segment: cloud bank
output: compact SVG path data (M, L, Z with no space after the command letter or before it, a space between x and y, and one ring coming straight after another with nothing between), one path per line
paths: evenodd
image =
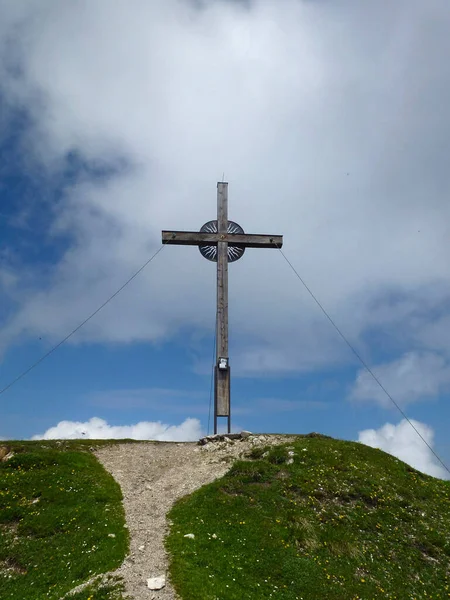
M161 229L196 229L215 216L215 185L224 171L230 183L230 216L248 231L285 234L285 252L352 342L362 344L375 329L387 345L405 345L400 351L441 351L448 362L450 322L446 313L450 299L447 252L450 223L450 180L445 150L450 134L450 73L442 59L450 53L450 11L448 0L399 0L394 4L375 1L301 2L294 0L239 2L165 0L100 0L80 5L69 0L0 2L0 92L6 115L25 114L19 139L27 172L43 176L50 191L58 188L57 203L43 199L33 206L21 201L17 213L28 226L45 211L42 234L48 243L64 242L57 256L43 256L31 265L22 254L4 259L0 275L1 292L12 306L2 324L2 345L37 336L53 341L61 339L118 288L159 246ZM282 373L340 365L353 359L276 251L252 251L230 268L230 298L235 374ZM214 325L214 271L194 248L168 247L133 284L76 334L69 343L101 343L170 340L182 331L211 332Z
M414 402L432 399L450 390L450 365L442 356L435 353L425 353L409 352L396 361L374 366L372 370L383 386L400 406L404 406ZM358 374L354 385L350 393L350 399L358 401L370 401L375 402L387 408L393 407L392 402L367 370L361 369Z
M388 453L393 455L420 471L429 475L443 479L449 479L450 475L436 459L433 454L406 420L403 420L396 425L388 423L376 430L370 429L359 432L358 441L366 445L383 450ZM426 424L413 420L412 419L413 424L430 446L433 447L434 430Z
M50 428L44 433L33 436L32 440L69 439L125 439L171 441L197 441L202 435L200 420L189 418L179 425L167 425L160 422L152 422L144 421L131 425L113 426L103 419L94 416L88 422L62 421L55 426Z

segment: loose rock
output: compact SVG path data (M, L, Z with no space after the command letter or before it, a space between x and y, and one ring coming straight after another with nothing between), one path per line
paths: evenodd
M0 459L3 463L9 460L15 456L15 453L11 450L10 450L6 447L2 446L1 448L0 446Z
M166 583L165 576L157 576L159 577L149 578L147 581L147 587L151 590L159 590L165 587Z

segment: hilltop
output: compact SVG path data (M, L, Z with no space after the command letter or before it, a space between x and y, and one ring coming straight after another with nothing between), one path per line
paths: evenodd
M67 591L74 590L73 600L175 599L192 600L326 599L343 600L449 598L450 556L450 483L423 475L392 456L360 444L310 434L305 436L250 435L243 440L203 440L204 444L96 441L3 443L16 454L0 464L0 576L7 585L0 586L0 600L68 599ZM165 588L151 593L146 584L147 577L167 576ZM64 552L50 552L64 541ZM29 552L34 552L32 560L39 568L30 568ZM97 457L120 485L97 463ZM88 580L90 584L79 589L78 584ZM169 510L170 530L165 518Z
M208 600L212 598L227 600L277 598L285 600L349 599L440 599L449 597L450 565L450 483L423 474L384 452L359 444L314 435L302 437L278 447L256 447L247 454L248 460L235 463L228 474L178 502L169 514L173 524L166 545L172 556L171 572L174 585L184 600Z

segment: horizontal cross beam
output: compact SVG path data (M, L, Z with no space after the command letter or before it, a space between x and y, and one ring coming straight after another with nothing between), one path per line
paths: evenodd
M217 245L218 242L227 242L234 246L245 248L281 248L283 244L283 236L279 235L240 234L229 234L195 232L173 231L162 231L162 244L185 245Z

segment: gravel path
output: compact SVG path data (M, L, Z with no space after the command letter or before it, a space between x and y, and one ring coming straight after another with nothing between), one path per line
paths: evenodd
M116 445L99 449L94 454L118 482L122 489L127 524L130 532L130 554L119 569L115 573L124 579L127 593L135 600L178 600L177 596L168 580L168 562L164 547L164 539L168 532L166 514L177 499L222 476L227 472L234 459L240 457L255 445L285 443L293 439L286 436L253 436L244 441L211 443L201 447L195 443L149 442ZM166 587L158 591L148 590L146 579L166 575Z

